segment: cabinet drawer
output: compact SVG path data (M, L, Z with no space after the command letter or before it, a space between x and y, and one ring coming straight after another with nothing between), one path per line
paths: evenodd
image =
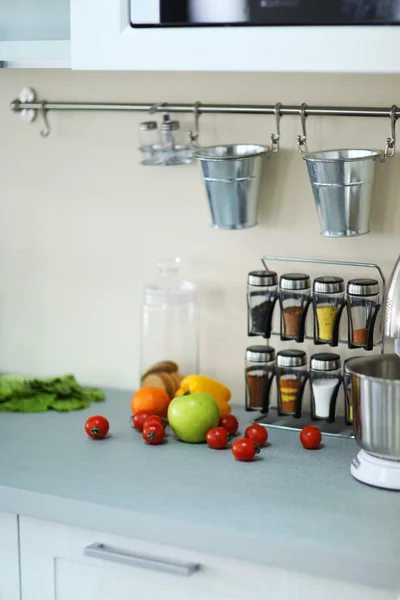
M19 562L18 535L18 517L13 514L0 512L0 600L20 600Z
M21 544L21 566L22 600L130 600L159 598L161 593L164 600L231 600L241 598L260 598L273 595L279 600L337 600L395 600L395 594L300 574L280 569L266 567L142 541L25 518L20 518Z

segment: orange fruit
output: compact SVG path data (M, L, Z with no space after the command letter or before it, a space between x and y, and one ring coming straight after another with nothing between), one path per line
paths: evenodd
M161 388L151 387L139 389L132 397L131 404L132 413L134 414L142 410L147 410L152 412L153 414L158 415L163 418L167 418L168 407L170 402L170 398L167 392Z

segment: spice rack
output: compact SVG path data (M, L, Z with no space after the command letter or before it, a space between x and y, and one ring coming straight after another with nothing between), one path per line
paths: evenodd
M304 303L303 333L289 340L282 332L283 306L281 302L276 300L279 294L275 291L275 301L272 305L271 317L266 329L268 335L261 335L266 341L265 348L271 357L272 349L269 345L269 336L280 336L284 350L299 348L304 341L314 341L314 353L321 353L334 347L336 358L340 359L340 347L346 346L350 354L354 355L353 350L384 353L384 339L379 321L382 312L381 307L386 289L386 280L379 265L371 263L277 256L267 255L261 259L268 277L276 273L270 269L271 263L279 263L279 274L285 273L288 269L281 267L286 263L335 267L335 276L339 266L342 278L347 282L355 276L362 277L373 277L378 281L381 303L376 301L371 330L377 337L368 348L354 345L353 341L360 335L360 330L353 330L350 313L345 320L348 303L351 307L351 301L344 298L344 292L335 310L336 326L336 339L327 346L316 337L315 331L317 314L313 300ZM269 365L268 384L264 389L273 390L272 379L278 381L278 398L275 407L272 402L254 421L266 426L274 428L300 430L305 426L315 422L323 434L345 437L354 437L350 416L351 409L346 398L344 415L336 415L336 397L341 394L342 386L346 395L347 393L344 377L336 371L327 382L327 387L335 387L335 397L327 416L323 418L316 418L316 401L321 402L321 390L317 398L311 383L313 379L309 370L302 378L301 393L308 387L310 394L310 402L313 410L302 410L301 397L297 398L296 408L292 414L285 414L282 408L282 388L280 383L281 371L275 364L272 371ZM331 275L324 269L312 275L314 281L321 277ZM351 333L351 340L345 333L345 325ZM246 368L246 389L248 394L248 372ZM248 411L257 410L245 403ZM273 293L268 301L274 302ZM318 314L326 315L326 311ZM256 335L249 332L250 336ZM258 348L262 351L262 345Z

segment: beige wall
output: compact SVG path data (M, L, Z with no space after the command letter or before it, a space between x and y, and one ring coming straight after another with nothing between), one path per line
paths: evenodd
M78 101L193 101L237 103L293 103L388 106L400 101L400 76L377 76L150 73L92 73L12 70L0 72L0 283L0 368L41 375L73 371L83 382L134 386L139 352L140 294L143 283L153 278L158 257L180 255L189 277L197 281L200 291L202 324L201 363L203 372L221 379L234 388L236 401L242 401L243 355L247 340L245 297L247 271L260 267L259 258L265 253L376 261L389 272L400 250L399 158L379 167L372 217L372 234L358 238L339 240L321 238L304 163L294 147L300 119L285 117L282 123L282 152L267 164L259 227L241 232L213 231L197 165L173 168L146 168L139 165L138 127L142 114L80 113L51 113L52 136L45 141L39 137L39 124L25 125L7 107L25 84L34 87L42 98ZM362 147L382 148L390 131L388 119L308 118L309 148ZM273 117L204 116L201 120L202 143L227 142L267 142L274 127ZM183 120L190 126L190 116Z

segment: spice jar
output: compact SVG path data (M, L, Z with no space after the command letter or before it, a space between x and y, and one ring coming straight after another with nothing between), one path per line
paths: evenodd
M246 382L246 411L260 411L264 413L268 413L270 392L272 381L274 376L275 358L275 350L268 346L251 346L246 349L246 364L245 368Z
M354 409L352 389L353 382L352 380L352 376L347 370L347 363L349 359L344 361L343 370L343 382L345 401L345 421L347 425L352 425L354 420ZM357 355L351 358L360 358L363 356ZM354 380L356 385L357 385L356 377Z
M162 162L160 138L160 134L157 122L155 121L149 121L145 122L142 122L139 127L140 145L140 149L142 153L142 165L156 165Z
M270 271L251 271L248 276L247 298L248 310L248 336L262 336L269 339L271 335L271 324L273 312L277 298L277 294L278 278L277 273Z
M331 276L323 276L315 279L313 283L314 326L314 342L317 344L329 344L333 346L338 346L340 316L345 305L344 300L344 294L345 286L343 278Z
M296 417L301 417L301 405L303 393L308 376L307 369L307 356L305 352L301 350L286 350L278 352L276 359L276 372L278 396L278 415L285 415L290 414Z
M325 419L332 422L335 421L337 396L341 385L341 360L339 354L329 353L319 353L311 356L310 361L311 408L312 419Z
M380 307L380 290L378 281L374 279L353 279L348 282L347 289L348 334L348 344L349 348L363 348L367 350L372 350L374 345L374 331L376 321Z
M284 340L294 339L298 342L304 342L304 334L307 311L312 299L310 293L311 283L309 275L301 273L289 273L281 276L279 286L279 295L281 311L281 339Z

